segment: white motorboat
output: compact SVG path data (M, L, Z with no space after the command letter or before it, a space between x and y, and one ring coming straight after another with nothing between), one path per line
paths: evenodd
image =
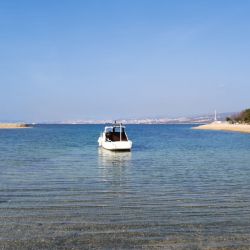
M115 123L114 125L105 127L104 132L102 132L98 140L99 146L109 150L118 151L130 151L132 147L132 141L128 139L128 137L125 131L125 126L121 124L117 124Z

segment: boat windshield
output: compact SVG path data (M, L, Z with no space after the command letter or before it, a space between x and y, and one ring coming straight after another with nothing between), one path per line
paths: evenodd
M108 127L105 129L106 139L108 141L128 141L128 139L125 132L125 127L121 126L121 127L119 126L115 126L117 127Z

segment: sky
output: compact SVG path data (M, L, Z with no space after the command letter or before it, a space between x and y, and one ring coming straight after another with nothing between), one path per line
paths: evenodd
M207 1L195 0L78 0L71 1L67 0L0 0L0 121L25 121L29 122L50 121L62 121L80 119L108 119L158 117L176 117L212 113L215 109L219 112L229 112L238 111L250 107L250 14L250 0L211 0Z

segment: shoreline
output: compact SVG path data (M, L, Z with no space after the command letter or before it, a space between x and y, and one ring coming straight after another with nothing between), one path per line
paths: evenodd
M23 123L0 123L0 129L18 129L31 128L31 126L27 124Z
M245 133L250 133L250 125L248 124L234 124L214 122L213 123L202 125L196 127L192 127L192 129L201 130L207 130L224 131L238 132Z

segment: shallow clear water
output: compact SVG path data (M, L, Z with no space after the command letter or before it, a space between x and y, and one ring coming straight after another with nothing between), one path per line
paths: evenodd
M97 148L97 139L104 126L96 125L41 125L30 129L0 130L0 247L8 249L37 248L68 249L101 248L105 249L118 248L130 249L135 248L198 249L250 249L250 135L239 133L191 130L191 125L127 125L127 133L133 141L133 152L111 152Z

